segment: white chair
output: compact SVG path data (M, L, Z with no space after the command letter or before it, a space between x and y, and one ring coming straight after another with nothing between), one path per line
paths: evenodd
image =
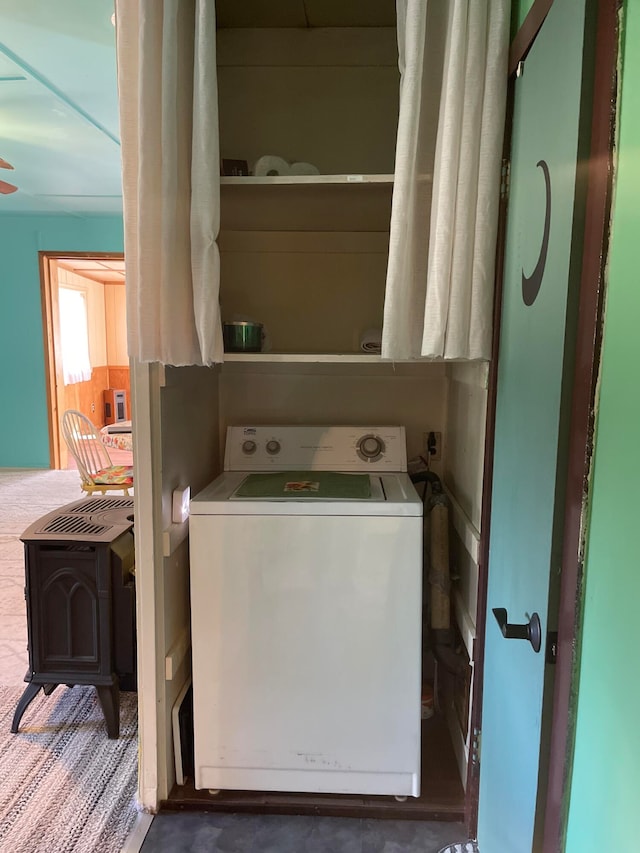
M75 460L80 474L82 489L90 494L97 492L104 494L111 491L120 491L129 496L129 489L133 487L133 468L128 466L114 465L105 446L100 439L92 422L81 412L74 410L66 410L62 419L62 433L68 448Z

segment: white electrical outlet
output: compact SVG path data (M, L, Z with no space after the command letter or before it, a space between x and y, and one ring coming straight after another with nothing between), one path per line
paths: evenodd
M189 518L190 486L182 488L178 488L173 491L172 498L172 521L175 523L183 523Z
M423 455L431 462L436 462L441 460L442 454L442 433L438 431L425 431L423 434Z

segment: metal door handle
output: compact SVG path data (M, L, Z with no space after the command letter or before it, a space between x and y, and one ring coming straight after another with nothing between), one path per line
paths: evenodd
M528 640L536 653L540 651L542 634L540 618L536 612L533 613L528 623L522 624L512 624L508 623L508 616L506 608L493 608L493 613L503 636L507 639L521 639Z

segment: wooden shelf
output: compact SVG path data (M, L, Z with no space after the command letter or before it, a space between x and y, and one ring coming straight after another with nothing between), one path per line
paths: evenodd
M224 362L257 363L363 363L367 364L385 362L390 361L374 354L356 353L346 353L342 354L322 353L317 354L309 353L261 353L225 353Z
M289 185L317 187L319 185L370 184L393 184L394 174L343 174L341 175L289 175L267 176L222 176L220 180L221 186L262 186L266 187L285 186Z

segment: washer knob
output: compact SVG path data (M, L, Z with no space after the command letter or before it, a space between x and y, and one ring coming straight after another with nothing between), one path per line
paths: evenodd
M266 447L267 453L271 455L275 455L279 453L281 449L281 445L279 441L275 440L271 440L266 443Z
M372 435L367 435L362 437L358 443L357 449L361 457L362 458L369 461L375 460L381 456L385 449L384 443L378 436Z
M251 455L256 451L257 447L256 442L252 440L245 440L242 445L242 452L247 455Z

